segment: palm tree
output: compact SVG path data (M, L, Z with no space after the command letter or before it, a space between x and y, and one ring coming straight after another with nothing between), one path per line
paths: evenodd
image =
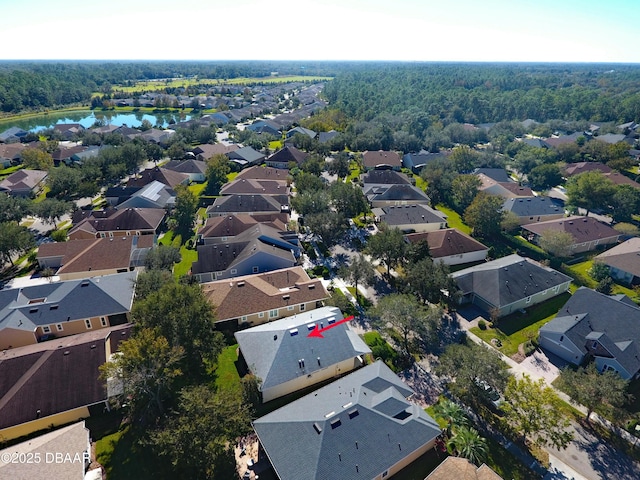
M434 406L434 413L437 419L441 419L447 422L447 436L451 437L453 428L468 426L469 420L463 408L451 400L443 399Z
M464 458L476 464L476 465L481 464L486 455L488 447L486 439L480 436L478 432L475 429L463 426L456 429L453 436L449 439L448 446L456 452L457 456Z

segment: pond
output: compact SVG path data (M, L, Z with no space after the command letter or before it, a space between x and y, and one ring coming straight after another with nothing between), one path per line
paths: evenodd
M57 124L78 123L88 128L94 125L99 119L105 125L109 124L120 126L125 125L132 128L139 127L143 120L148 120L153 126L166 127L175 122L189 120L191 115L176 113L156 113L94 111L88 110L84 111L64 112L59 113L53 112L26 119L10 120L4 120L0 122L0 132L13 126L34 132L52 127Z

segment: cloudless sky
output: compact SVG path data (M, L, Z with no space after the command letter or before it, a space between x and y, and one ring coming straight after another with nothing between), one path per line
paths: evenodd
M640 63L640 29L638 25L640 0L268 0L0 0L0 59L94 59L213 60L353 60L607 62Z

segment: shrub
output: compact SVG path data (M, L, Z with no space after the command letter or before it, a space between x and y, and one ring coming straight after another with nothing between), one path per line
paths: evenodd
M527 356L531 356L529 355L533 354L536 349L536 347L531 340L528 340L528 341L524 343L523 348L524 354Z
M67 239L67 231L66 229L64 230L56 230L51 233L51 238L56 242L65 242Z
M485 321L483 320L479 320L478 322L478 326L481 330L485 330L487 329L487 325Z

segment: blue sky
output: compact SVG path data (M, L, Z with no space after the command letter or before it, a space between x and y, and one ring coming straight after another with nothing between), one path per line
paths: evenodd
M280 0L113 0L98 2L94 0L0 0L0 59L166 59L231 60L235 59L318 60L485 61L606 62L640 63L640 34L636 24L639 8L638 0Z

